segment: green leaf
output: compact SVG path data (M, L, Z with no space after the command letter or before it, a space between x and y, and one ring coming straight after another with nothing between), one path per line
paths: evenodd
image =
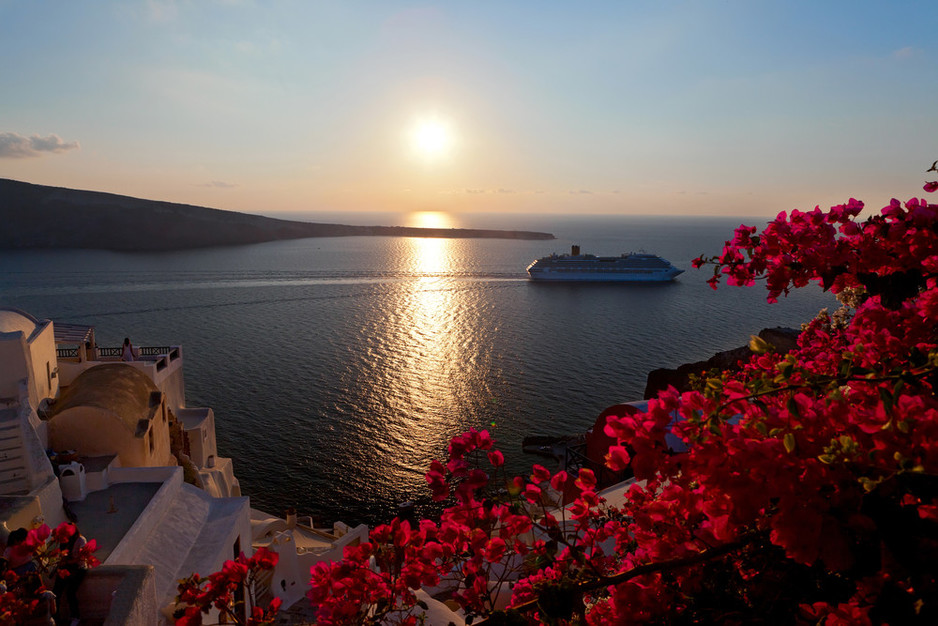
M853 368L853 354L849 352L844 352L842 356L842 360L839 366L839 372L841 379L849 376Z
M880 399L884 406L885 411L887 415L892 413L893 403L893 396L888 390L883 387L879 387L878 391Z
M858 445L855 439L848 435L841 435L838 440L841 448L845 454L855 454L858 449Z
M784 435L783 440L783 444L785 448L786 452L791 453L795 450L796 444L795 438L793 434L789 432Z
M786 406L789 413L796 418L800 418L800 410L793 394L788 399Z
M763 354L773 349L773 346L757 335L752 335L749 342L749 349L754 353L759 354Z

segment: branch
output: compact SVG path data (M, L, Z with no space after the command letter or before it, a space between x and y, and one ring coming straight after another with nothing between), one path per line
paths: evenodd
M825 387L829 387L835 383L839 386L852 382L859 383L872 383L891 382L901 380L905 380L904 376L911 376L918 380L938 371L934 366L927 365L918 368L914 368L909 370L880 376L875 376L851 374L844 376L819 376L814 380L808 380L803 383L797 384L788 383L784 385L756 392L725 401L716 408L713 415L717 415L737 402L744 402L766 396L780 394L801 389L808 389L817 391Z
M672 571L707 562L722 557L750 544L762 537L763 533L755 533L746 538L686 557L679 558L653 563L644 564L612 576L603 577L576 584L574 591L581 593L620 584L638 576L661 571ZM509 609L523 613L537 608L540 599L533 599ZM478 626L487 624L489 617L474 623Z

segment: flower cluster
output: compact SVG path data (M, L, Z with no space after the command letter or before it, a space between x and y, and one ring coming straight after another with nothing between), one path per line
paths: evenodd
M90 569L100 564L93 554L97 548L96 542L91 540L70 551L66 546L75 544L69 540L79 531L72 523L64 522L53 530L45 524L28 531L24 540L8 548L0 570L0 626L10 626L29 622L47 609L48 599L52 597L50 589L59 577L67 577L72 566L84 569Z
M279 554L261 547L249 559L242 553L237 559L225 561L221 570L203 579L198 573L180 581L178 587L177 604L185 605L175 615L177 626L202 626L204 614L208 614L214 609L218 613L219 623L245 624L249 626L259 626L273 623L282 603L279 598L272 599L266 609L259 605L257 595L260 590L256 589L259 573L273 569L279 560ZM251 612L247 613L243 593L246 589L249 594Z
M606 502L591 470L552 473L539 465L526 477L502 477L504 459L487 432L471 431L452 440L447 461L434 461L426 477L435 499L449 503L438 521L395 521L374 530L368 543L346 549L343 561L313 567L310 594L322 624L417 623L424 607L416 590L451 599L467 616L493 623L553 623L622 624L673 621L709 623L771 621L782 623L938 623L938 397L938 205L914 198L903 204L894 200L877 215L859 222L863 204L855 200L824 211L782 213L761 231L741 225L718 257L697 259L694 265L714 264L713 287L723 279L736 286L765 280L770 301L815 281L850 306L834 314L823 312L804 326L796 350L782 355L760 338L751 341L752 357L737 371L701 378L696 389L682 393L671 388L649 402L648 411L608 417L604 433L616 440L605 458L611 470L631 469L636 479ZM675 455L664 439L668 434L681 438L689 450Z

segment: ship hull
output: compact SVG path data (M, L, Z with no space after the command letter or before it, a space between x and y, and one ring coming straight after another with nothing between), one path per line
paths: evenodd
M669 282L684 271L671 265L667 260L652 254L642 253L623 254L618 257L600 257L588 254L580 254L579 246L573 245L572 254L552 255L534 261L526 269L531 280L541 282Z
M603 273L597 272L568 272L532 271L528 270L530 280L538 282L636 282L640 283L657 282L670 282L684 270L677 270L670 272L641 273L629 272L618 273L614 272Z

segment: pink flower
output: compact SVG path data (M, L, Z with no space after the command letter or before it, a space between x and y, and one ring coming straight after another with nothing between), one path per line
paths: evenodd
M595 488L596 484L596 480L593 471L587 468L581 468L578 473L578 477L575 482L575 485L583 491L589 491Z
M421 557L428 561L434 561L443 557L444 551L441 545L436 542L427 542L421 550Z
M276 565L279 559L279 554L264 547L260 547L255 552L250 561L250 565L264 570L273 569Z
M489 541L484 550L484 558L491 563L499 562L503 557L506 551L507 546L505 541L498 537L493 537Z
M615 471L622 471L628 467L631 459L625 447L619 446L611 446L606 454L605 459L607 467Z
M61 522L52 533L53 541L56 543L66 543L77 531L75 525L68 522Z
M551 476L549 471L544 467L540 465L536 464L532 466L532 473L531 480L536 483L541 483L549 480Z
M561 470L556 474L552 478L550 483L552 488L557 491L562 491L566 484L568 479L568 475L566 471Z
M929 505L923 505L918 505L917 511L920 518L924 520L929 520L933 522L938 522L938 506L933 504Z
M541 494L541 489L537 485L531 484L526 485L524 495L527 500L532 503L536 503L540 502Z
M483 430L478 433L476 441L478 448L482 450L487 450L491 449L495 442L487 430Z

